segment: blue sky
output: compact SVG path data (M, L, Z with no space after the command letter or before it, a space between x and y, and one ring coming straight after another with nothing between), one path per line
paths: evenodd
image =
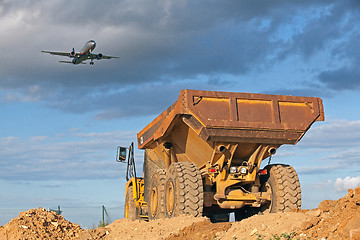
M191 89L248 92L322 97L327 121L315 123L298 145L281 147L271 161L290 164L296 168L301 179L304 208L315 208L321 200L338 198L346 193L346 189L360 184L359 156L360 152L360 71L358 67L360 58L360 5L359 1L308 1L208 1L165 0L143 1L43 1L6 1L0 1L0 50L2 54L0 68L0 188L0 226L17 216L18 211L36 207L55 208L59 205L70 210L64 212L64 216L85 226L97 224L102 214L79 214L87 208L94 209L102 205L122 211L124 198L125 166L114 162L117 145L127 145L136 139L136 133L176 100L181 89ZM62 64L57 61L67 59L44 54L40 50L67 51L78 50L91 38L97 42L95 53L120 56L120 59L96 61L95 66ZM136 151L136 157L140 171L143 151Z

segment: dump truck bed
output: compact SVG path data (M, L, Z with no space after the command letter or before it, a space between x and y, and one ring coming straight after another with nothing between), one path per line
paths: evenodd
M203 140L208 141L243 142L248 143L291 144L296 144L315 121L324 121L324 113L321 99L316 97L306 97L260 94L228 92L220 92L192 90L182 90L177 101L155 119L138 134L138 147L141 149L146 149L154 142L167 135L176 125L176 120L180 119L196 132Z

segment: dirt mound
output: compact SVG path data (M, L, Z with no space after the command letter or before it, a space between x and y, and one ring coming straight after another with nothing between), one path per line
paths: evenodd
M293 212L257 215L238 222L213 224L205 217L198 218L187 216L180 216L175 218L156 220L147 222L138 220L134 221L126 219L120 219L105 227L85 231L81 229L79 225L71 223L60 216L41 208L33 209L20 213L19 217L14 219L0 229L0 239L53 239L106 240L147 239L151 240L204 239L230 240L251 239L335 239L360 239L360 187L353 190L349 190L346 196L336 201L327 200L320 203L318 209L308 210L300 210Z
M139 220L134 221L127 219L121 219L117 220L104 228L98 228L94 230L86 231L80 234L80 240L91 239L121 240L144 239L155 240L159 239L164 239L177 233L187 227L200 222L209 221L207 218L203 217L180 216L175 218L154 220L147 222Z
M23 239L31 240L34 239L60 239L69 240L78 239L79 234L82 230L79 225L70 222L66 220L60 215L46 210L42 208L32 209L20 213L18 217L13 219L8 223L2 227L0 227L0 239L8 240Z
M349 189L346 196L336 201L326 200L320 203L317 209L309 210L299 210L295 212L283 213L277 213L253 216L240 222L233 223L230 229L221 235L218 239L228 240L239 239L267 239L283 235L283 239L291 235L296 239L325 239L329 240L348 239L360 239L360 187L353 190Z
M207 218L207 220L191 224L190 226L183 228L180 232L171 234L170 236L165 239L168 240L183 240L204 239L215 239L221 235L221 233L225 232L230 228L232 224L228 222L222 223L212 223Z
M230 240L239 239L269 239L276 235L280 236L283 234L291 235L290 234L295 232L295 233L299 230L304 230L304 223L314 221L314 216L303 213L291 212L285 213L276 213L261 215L257 215L243 220L239 222L234 222L229 230L221 235L220 235L218 239Z
M353 190L349 189L348 194L344 197L336 201L326 200L320 203L316 210L318 214L317 218L318 222L312 226L309 225L309 228L305 231L303 233L315 239L319 239L323 238L330 239L360 239L360 235L358 235L360 232L360 187Z
M294 239L360 239L360 197L360 187L353 190L349 190L346 196L336 201L327 200L320 203L318 208L311 210L299 210L292 212L257 215L238 222L230 223L212 224L207 218L197 218L182 216L177 218L158 220L148 222L138 221L132 221L125 219L118 220L105 228L92 230L92 238L86 238L80 239L163 239L168 240L185 239L214 239L221 240L258 239ZM90 232L85 232L81 234L87 234Z

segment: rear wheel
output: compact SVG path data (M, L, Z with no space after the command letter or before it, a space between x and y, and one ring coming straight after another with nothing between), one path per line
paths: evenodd
M293 167L287 165L279 164L269 165L265 167L269 173L261 178L261 192L269 194L271 198L270 202L265 203L259 208L255 207L245 206L239 210L235 211L235 221L239 221L257 214L269 213L282 212L287 212L301 207L301 191L299 179L297 174Z
M159 169L154 172L154 173L151 180L150 187L149 216L150 219L156 219L163 218L165 215L165 185L166 171L163 169Z
M126 194L125 201L124 217L127 218L131 220L135 220L140 218L139 209L137 208L133 198L133 186L129 186Z
M165 213L166 217L170 217L177 216L184 214L195 216L202 216L203 208L203 186L200 171L194 164L181 162L182 163L172 163L169 168L166 179L165 192Z
M261 212L268 212L272 213L277 212L287 212L301 207L301 191L299 179L297 174L293 167L286 165L279 164L277 165L270 165L266 166L268 173L262 185L262 191L270 193L271 197L271 202L266 204L261 207Z

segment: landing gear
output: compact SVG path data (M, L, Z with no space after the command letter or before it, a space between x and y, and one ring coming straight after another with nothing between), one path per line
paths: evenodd
M90 65L94 65L94 61L93 63L91 60Z

